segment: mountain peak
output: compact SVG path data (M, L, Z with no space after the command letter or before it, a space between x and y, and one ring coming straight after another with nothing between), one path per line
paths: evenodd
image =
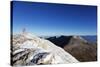
M87 43L87 39L86 41L83 37L74 35L73 37L72 35L72 40L77 40L78 41Z

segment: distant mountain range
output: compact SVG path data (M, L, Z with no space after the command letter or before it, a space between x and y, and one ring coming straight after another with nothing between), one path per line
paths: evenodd
M97 43L97 36L95 35L91 36L81 36L89 42L96 43Z
M70 39L74 37L72 36L67 36L64 35L60 36L50 36L40 37L46 39L50 41L58 46L62 47L62 48L69 43ZM91 36L78 36L80 37L89 43L97 43L97 36L95 35Z

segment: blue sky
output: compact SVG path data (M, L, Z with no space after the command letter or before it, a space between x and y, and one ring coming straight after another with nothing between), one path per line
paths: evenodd
M14 33L18 33L22 31L23 28L26 28L27 31L32 33L36 35L96 35L97 33L97 7L95 6L84 6L76 5L60 4L56 4L42 3L28 2L14 1L13 4L13 31Z

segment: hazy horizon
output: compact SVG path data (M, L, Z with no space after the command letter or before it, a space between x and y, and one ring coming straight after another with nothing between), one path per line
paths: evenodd
M45 36L52 35L50 36L57 35L97 35L97 7L95 6L76 5L60 4L43 3L35 2L27 2L17 1L13 1L13 14L12 12L13 16L12 20L13 26L13 33L17 33L21 32L23 28L26 28L26 31L29 32L30 32L36 35L41 36L41 35Z

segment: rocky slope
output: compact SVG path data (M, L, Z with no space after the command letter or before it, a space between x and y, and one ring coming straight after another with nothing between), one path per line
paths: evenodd
M55 36L53 37L49 37L45 39L47 39L56 45L62 48L66 51L68 52L80 61L82 62L91 61L96 61L97 59L97 43L94 43L94 41L97 42L95 41L96 37L93 42L92 35L91 37L83 36L85 37L81 36L61 36L57 37ZM90 41L89 39L90 37Z
M16 34L12 36L11 52L11 65L23 66L24 65L32 65L47 64L55 64L70 63L75 63L80 61L77 60L71 55L63 49L59 47L47 40L43 39L40 38L33 35L29 33L23 33L21 34Z
M91 61L97 61L97 44L88 42L88 41L79 36L75 36L77 37L72 37L69 43L65 46L64 45L64 49L76 58L80 61L82 62Z

